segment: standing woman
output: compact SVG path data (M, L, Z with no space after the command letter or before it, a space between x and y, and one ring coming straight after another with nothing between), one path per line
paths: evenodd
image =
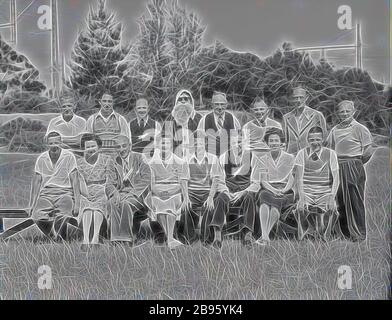
M84 152L84 156L77 160L78 169L81 182L82 197L80 207L80 211L79 219L83 226L83 240L82 249L85 249L89 244L95 245L99 244L99 236L104 220L108 218L107 209L108 196L112 195L116 191L116 187L119 181L119 176L114 161L110 156L100 153L99 150L102 145L101 139L96 135L87 133L82 136L81 141L81 148Z

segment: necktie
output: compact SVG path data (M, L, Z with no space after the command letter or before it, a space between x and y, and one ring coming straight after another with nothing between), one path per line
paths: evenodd
M311 155L311 159L314 161L320 160L319 159L319 158L316 152L315 152Z
M221 130L223 128L224 118L223 116L219 116L218 121L218 130Z

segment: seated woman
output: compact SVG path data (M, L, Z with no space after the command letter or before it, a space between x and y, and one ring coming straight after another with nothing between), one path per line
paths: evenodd
M91 244L95 245L99 243L99 236L101 228L105 218L107 219L107 200L110 195L115 192L119 177L114 161L110 156L99 153L99 150L102 145L102 141L97 135L87 133L82 136L81 143L81 148L85 155L77 160L81 189L82 198L80 202L79 221L83 226L83 240L82 249L87 248Z
M280 218L283 210L287 208L294 203L294 194L292 190L294 179L292 173L294 167L295 157L282 150L282 143L284 139L282 130L276 128L272 128L267 130L264 138L270 149L268 153L261 157L252 173L254 182L259 180L263 188L260 192L258 197L259 207L259 214L262 234L261 238L256 243L264 245L270 241L270 233L272 229L276 224Z

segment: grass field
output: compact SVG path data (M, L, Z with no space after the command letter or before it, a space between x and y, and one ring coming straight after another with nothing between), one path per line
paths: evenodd
M135 248L112 247L106 244L87 253L80 252L79 243L63 244L34 244L26 240L13 241L8 244L0 244L0 294L3 299L268 299L387 299L390 291L390 184L389 149L381 148L367 167L368 176L366 204L367 208L368 239L362 243L353 243L338 241L327 243L315 242L275 241L270 246L245 249L237 242L232 240L224 242L222 250L218 251L197 245L190 247L183 247L171 252L167 248L154 246L150 242ZM37 284L39 276L37 268L43 264L51 267L53 279L52 290L39 290ZM352 268L352 290L342 290L337 287L338 269L342 264Z

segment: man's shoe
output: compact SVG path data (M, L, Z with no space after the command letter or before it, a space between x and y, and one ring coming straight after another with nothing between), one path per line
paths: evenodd
M215 240L212 244L213 248L220 250L222 247L222 241L218 240Z

